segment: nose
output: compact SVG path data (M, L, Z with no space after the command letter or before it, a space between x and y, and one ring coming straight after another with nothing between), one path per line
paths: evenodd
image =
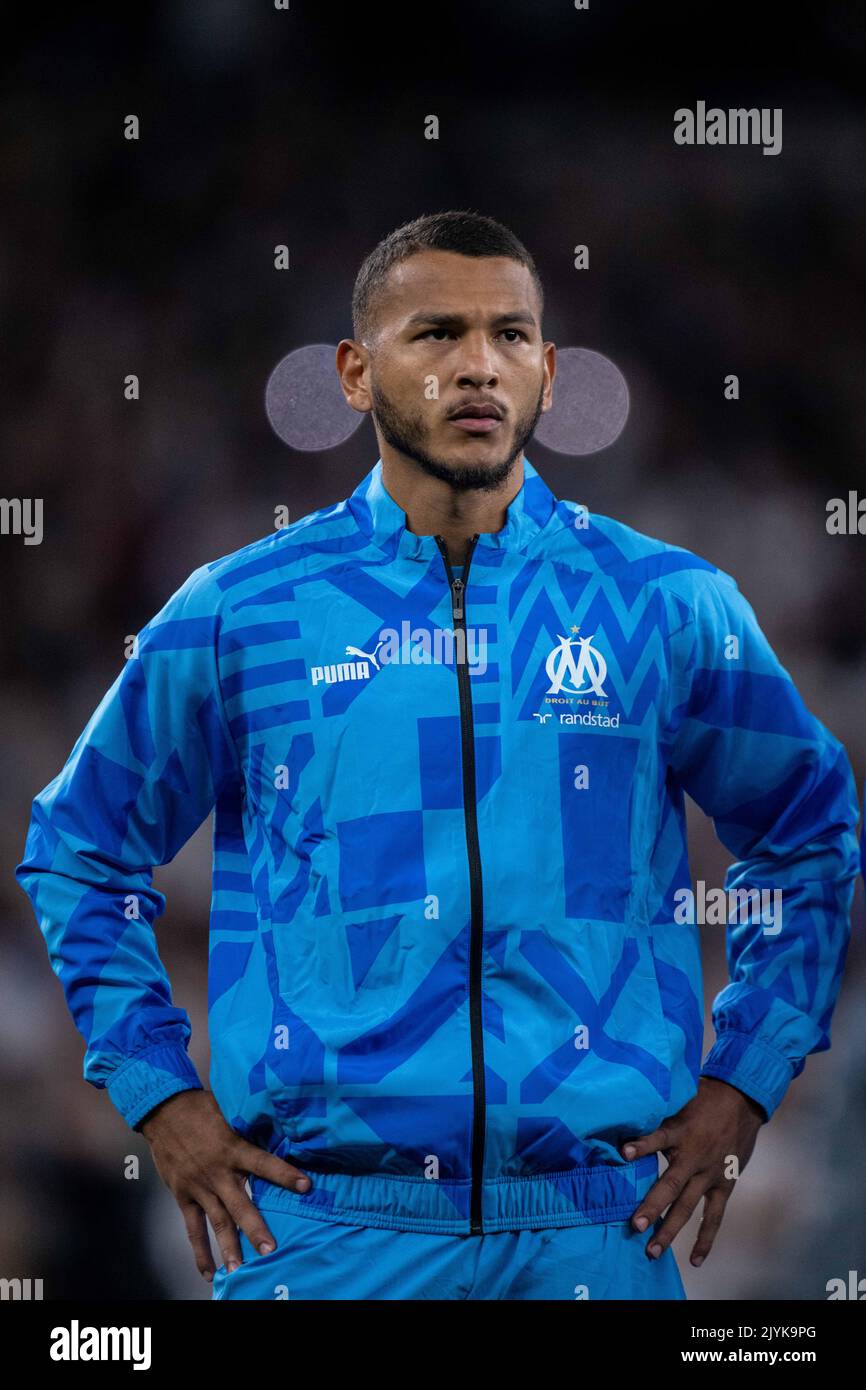
M466 334L463 343L463 360L461 368L457 375L457 384L477 387L494 385L498 382L499 376L495 364L493 349L485 333Z

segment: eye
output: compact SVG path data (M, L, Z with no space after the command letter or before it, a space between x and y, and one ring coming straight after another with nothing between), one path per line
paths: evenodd
M452 330L442 327L425 330L417 335L417 340L423 340L427 338L434 337L441 341L444 337L453 336ZM516 335L508 341L512 343L518 340L528 340L526 334L520 330L513 328L502 330L503 333Z

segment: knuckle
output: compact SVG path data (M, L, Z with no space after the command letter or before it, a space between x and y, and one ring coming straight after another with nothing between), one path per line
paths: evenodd
M660 1181L660 1186L666 1201L675 1199L682 1191L684 1186L685 1180L684 1176L680 1173L669 1169Z
M223 1204L237 1225L241 1219L248 1220L251 1212L257 1214L255 1209L250 1202L243 1190L233 1186L229 1186L219 1194Z

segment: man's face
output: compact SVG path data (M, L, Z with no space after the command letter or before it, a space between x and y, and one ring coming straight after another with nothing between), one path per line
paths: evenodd
M533 432L542 411L551 408L555 347L542 342L537 293L529 270L508 257L471 257L431 249L414 255L392 269L379 302L376 334L370 343L367 376L372 412L379 440L429 473L458 489L492 489L503 485Z

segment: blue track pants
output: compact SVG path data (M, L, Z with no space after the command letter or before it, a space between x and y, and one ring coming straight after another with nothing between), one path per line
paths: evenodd
M282 1209L268 1209L263 1201L260 1207L278 1248L262 1257L240 1233L244 1264L228 1275L222 1265L214 1276L213 1299L302 1300L667 1300L686 1298L672 1248L655 1261L646 1255L652 1232L637 1233L627 1221L557 1228L499 1232L479 1236L414 1233L325 1221Z

